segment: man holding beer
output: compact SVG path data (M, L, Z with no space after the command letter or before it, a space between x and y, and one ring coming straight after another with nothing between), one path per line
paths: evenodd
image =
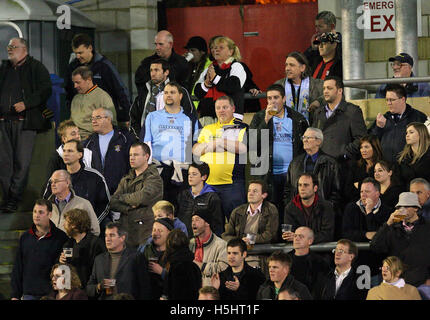
M370 244L370 248L372 251L390 256L398 256L409 268L404 272L403 277L407 283L418 287L426 281L429 267L430 267L430 224L426 224L425 219L417 214L419 208L421 208L416 194L411 192L404 192L399 195L399 201L396 206L396 210L392 213L387 221L378 231L373 238Z

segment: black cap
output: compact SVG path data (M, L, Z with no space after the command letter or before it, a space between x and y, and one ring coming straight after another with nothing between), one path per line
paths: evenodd
M174 221L172 219L168 218L160 218L153 221L159 223L163 225L170 231L174 229Z
M389 60L391 62L398 61L401 63L407 63L412 66L413 66L413 59L409 54L405 53L401 53L393 57L390 57Z
M205 39L201 38L203 37L196 36L195 37L191 37L184 48L188 49L193 48L195 48L201 51L207 52L207 45Z
M331 32L327 33L323 33L318 37L314 40L313 44L317 45L323 42L337 43L341 43L341 39L339 35L336 33Z
M192 215L193 216L197 215L198 216L204 220L209 224L211 224L212 220L212 218L211 214L208 210L200 208L194 208Z

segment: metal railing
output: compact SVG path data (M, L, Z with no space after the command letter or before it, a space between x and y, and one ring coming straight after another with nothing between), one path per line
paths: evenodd
M248 253L251 255L256 254L268 255L275 251L280 250L286 253L290 252L294 249L292 244L288 243L277 243L275 244L256 244ZM322 243L313 245L309 248L314 252L329 252L336 248L337 242L328 242L326 243ZM368 242L356 242L357 248L360 250L369 250L370 246Z

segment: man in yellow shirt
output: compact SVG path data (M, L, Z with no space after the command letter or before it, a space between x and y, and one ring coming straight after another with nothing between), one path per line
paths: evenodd
M233 209L246 202L245 181L245 172L247 149L246 135L248 126L240 121L234 118L235 107L232 99L226 95L218 98L215 104L215 109L218 120L216 123L205 126L200 133L198 141L193 148L193 154L200 157L200 160L207 163L210 168L210 173L207 183L216 189L222 201L223 211L224 215L228 220Z

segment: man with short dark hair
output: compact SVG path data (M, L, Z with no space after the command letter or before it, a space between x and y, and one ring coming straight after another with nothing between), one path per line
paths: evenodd
M358 275L352 264L358 253L358 249L355 243L347 239L340 239L337 243L335 250L333 248L335 268L327 277L321 292L320 299L323 300L365 300L367 293L367 289L358 289L357 282Z
M120 222L125 230L129 233L129 238L127 244L132 247L136 247L140 244L143 244L150 235L154 218L151 208L157 201L162 199L163 189L162 181L155 165L147 163L151 155L151 151L147 144L141 142L137 142L130 147L130 163L131 169L129 173L122 178L116 191L111 198L110 205L112 210L120 212Z
M397 163L397 157L399 152L402 151L406 143L405 134L407 125L412 122L419 122L424 123L428 116L406 103L407 99L407 92L404 86L400 84L391 84L386 86L386 100L388 111L383 115L378 112L376 119L370 128L368 133L375 135L379 138L385 159L393 163Z
M82 66L75 69L72 74L72 80L77 93L71 102L71 113L70 118L77 126L80 130L81 136L84 141L94 132L91 122L91 115L93 110L101 107L109 109L113 114L113 125L117 125L117 118L114 104L108 93L102 89L96 84L93 83L93 74L89 67L85 66Z
M426 180L422 178L414 178L410 183L409 187L409 191L417 194L419 202L421 206L421 211L420 209L419 213L426 221L430 221L430 183Z
M255 300L260 285L265 281L265 277L259 269L250 267L245 260L247 256L247 245L242 239L234 238L227 242L227 255L229 267L225 270L219 273L214 274L211 280L213 287L219 290L221 300Z
M33 209L33 223L31 228L21 236L11 276L11 296L12 300L38 300L43 296L48 294L52 289L51 285L50 272L58 257L67 238L66 234L55 226L50 219L52 214L52 205L49 201L42 199L37 199Z
M81 33L75 35L72 40L71 47L76 57L70 63L68 67L67 74L65 78L66 104L70 105L76 93L72 79L72 74L75 69L81 66L87 66L92 72L95 84L109 94L115 106L116 114L118 122L125 122L129 120L130 99L128 89L124 84L117 70L110 60L96 51L94 45L93 41L88 34Z
M0 65L0 145L2 152L0 159L0 187L2 195L2 202L0 206L0 212L13 213L18 209L18 205L26 186L27 177L37 132L51 128L46 107L47 102L52 92L52 86L48 70L43 64L29 55L27 41L21 38L12 38L7 46L8 60L4 60Z
M323 89L324 98L327 104L317 108L314 112L312 127L318 128L322 130L324 137L324 141L321 147L323 152L331 156L340 162L344 163L346 159L355 159L359 157L359 141L362 136L366 135L367 131L362 112L359 106L346 102L343 95L344 87L342 79L334 76L329 76L325 78Z
M268 260L268 265L270 278L260 286L257 295L257 300L277 300L279 292L286 288L291 288L297 292L298 292L300 300L313 300L313 299L307 287L303 284L295 279L293 275L290 273L292 261L289 255L281 251L275 251L270 256Z
M96 257L91 275L86 287L86 291L89 297L96 298L100 300L111 300L114 294L126 293L130 294L137 300L150 299L150 284L146 261L141 261L136 258L136 251L126 246L127 233L118 222L111 222L106 227L105 241L107 252L101 254ZM107 280L115 279L115 285L111 292L106 290Z
M298 194L286 205L284 215L284 223L292 225L292 231L282 233L282 239L289 241L294 241L294 232L298 227L305 226L313 230L314 234L314 243L329 242L333 240L335 225L335 214L333 206L329 201L319 198L318 191L318 180L312 174L304 173L299 176L297 183Z
M413 58L409 54L405 53L401 53L393 57L390 57L388 61L390 62L391 67L393 71L393 78L405 78L414 77L414 74L412 70L414 63ZM425 82L419 82L417 83L406 83L400 84L405 87L408 97L421 97L430 96L430 85ZM380 86L374 98L385 98L387 85L386 84Z
M192 234L191 219L193 211L200 208L211 212L212 216L212 223L211 228L217 236L220 236L224 230L224 214L223 216L221 201L215 189L206 183L210 173L210 169L207 163L203 163L199 164L195 163L191 164L188 170L188 183L191 187L180 192L177 199L177 206L178 204L177 214L178 218L182 220L187 227L188 233L191 237Z

